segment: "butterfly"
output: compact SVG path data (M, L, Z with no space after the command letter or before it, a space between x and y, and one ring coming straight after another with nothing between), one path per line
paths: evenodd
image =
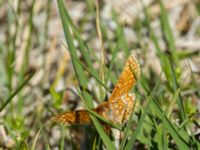
M93 109L92 110L111 122L121 124L127 121L134 107L135 103L136 97L133 93L128 93L135 84L140 74L140 68L137 59L132 55L130 55L120 76L116 85L115 86L113 91L108 101L102 103L97 107ZM56 115L52 117L53 120L59 123L70 124L92 124L92 122L88 111L83 109L84 110L78 110L69 112L65 112L61 114Z

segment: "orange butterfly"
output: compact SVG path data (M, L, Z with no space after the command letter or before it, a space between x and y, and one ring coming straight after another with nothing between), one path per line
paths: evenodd
M119 123L119 124L123 123L127 121L130 115L135 104L135 95L131 93L128 93L132 87L136 84L137 78L140 74L140 70L139 65L136 59L132 54L128 59L121 75L120 76L118 81L108 101L103 103L97 107L93 109L92 110L102 116L106 119L114 123ZM53 120L60 123L73 124L91 124L92 122L90 118L89 113L87 110L75 110L77 111L67 112L62 113L64 114L59 114L53 117Z

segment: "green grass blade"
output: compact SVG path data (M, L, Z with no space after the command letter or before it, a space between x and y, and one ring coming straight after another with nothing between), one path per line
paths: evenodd
M131 113L130 118L127 124L127 126L124 131L124 135L122 141L120 145L120 150L124 150L125 148L125 144L127 140L129 131L130 131L132 121L132 117L135 111L134 112L135 108L135 105L134 106L134 107ZM135 100L135 104L136 104L138 100L138 94Z
M171 135L175 141L179 148L181 148L181 145L184 149L188 148L188 142L189 138L188 134L185 134L185 137L184 135L179 133L171 123L164 113L163 112L161 108L157 102L156 98L153 96L155 91L155 90L152 91L154 92L150 92L142 83L143 88L145 91L147 95L151 95L152 97L152 101L153 101L152 103L153 107L152 107L155 112L155 113L159 118L163 120L163 123L165 123L164 127L166 128L166 129ZM158 85L157 83L156 85ZM155 89L157 88L153 88Z
M137 137L138 136L141 129L141 127L144 121L144 114L146 114L146 111L150 104L151 104L151 107L155 112L155 113L159 118L163 120L163 123L165 123L164 127L166 128L166 129L170 134L173 138L178 147L182 149L189 149L188 142L188 140L191 138L187 135L189 134L183 134L179 133L171 123L164 113L163 112L161 108L155 99L153 95L154 92L152 92L148 91L146 87L141 83L146 93L147 103L144 109L144 111L139 122L135 131L135 132L132 133L131 138L127 145L126 145L125 149L131 149ZM181 132L185 133L184 131ZM147 96L148 95L150 96ZM150 102L151 100L151 103Z
M184 139L183 138L171 123L167 117L165 116L167 115L164 115L163 122L165 122L165 126L168 131L173 138L175 142L180 149L189 149L188 142L184 141L186 140ZM161 119L162 115L162 110L157 102L153 99L153 103L152 103L154 107L154 108L157 112L158 115ZM189 139L189 137L185 137L188 139Z
M109 125L110 125L110 126L122 131L122 126L118 124L115 124L106 119L97 113L89 109L86 109L86 110L97 118L104 122L105 123Z
M180 134L175 128L166 116L165 114L164 117L163 117L162 110L158 103L157 102L155 97L152 97L152 102L153 108L156 113L158 117L162 119L163 118L163 122L165 122L165 127L169 133L170 133L178 147L182 149L187 149L189 148L188 144L188 140L190 139L188 135L189 134L185 134L185 137L182 133L180 136ZM147 93L151 95L152 95L150 91L149 91L145 88L144 88Z
M170 53L171 51L172 56L176 63L177 63L177 58L178 60L177 56L179 56L175 53L177 53L176 50L175 40L173 36L172 31L170 27L170 25L167 12L165 8L162 0L158 0L159 2L161 13L161 27L163 27L163 32L166 39L167 45L169 48Z
M97 82L102 86L109 92L111 92L111 91L105 84L101 82L99 78L94 74L93 75L93 71L92 73L91 70L86 66L78 59L72 55L73 59L77 61L84 69L86 71L93 77L94 77Z
M65 136L64 131L64 127L62 125L60 131L61 129L61 135L60 146L60 150L64 150L64 144L65 146L64 138L65 138L64 134Z
M83 68L80 65L75 59L78 59L77 51L75 47L73 42L73 38L69 30L69 25L67 19L66 21L65 10L64 5L62 0L58 0L58 5L62 22L65 36L66 40L69 50L71 56L73 56L72 59L72 61L75 73L78 79L80 87L84 89L86 89L82 91L82 95L87 104L88 104L89 108L91 108L93 107L92 98L88 92L86 92L87 86L87 79L85 75L84 74Z
M137 137L140 131L145 120L145 119L147 112L148 109L150 104L151 104L151 99L152 98L148 97L146 105L143 110L142 116L141 117L134 132L132 133L131 138L127 145L125 146L125 150L129 150L132 149L133 145L134 144Z
M31 147L31 150L35 150L36 148L36 144L38 140L40 133L41 132L40 129L39 129L36 135L33 143Z
M96 78L100 79L97 72L94 67L92 62L89 56L88 46L87 46L81 38L81 37L77 29L73 23L73 22L70 16L69 15L68 11L65 9L64 9L67 20L69 20L70 27L71 27L79 44L81 53L83 55L84 59L86 62L90 70L95 77Z
M149 96L148 95L146 105L144 107L143 112L138 123L136 128L134 132L132 132L131 137L131 138L127 144L124 149L127 150L132 149L132 148L134 144L136 139L137 139L137 137L139 134L143 126L144 121L145 123L145 118L147 114L147 110L149 109L151 102L151 97Z
M173 84L172 82L174 93L176 93L176 92L179 88L178 87L178 83L176 77L176 76L172 62L172 60L170 58L169 56L170 67L171 65L170 69L171 67L171 74L173 81L172 80ZM181 96L179 92L178 96L178 100L177 101L180 112L182 122L186 119L186 115L184 110L183 101Z
M170 71L169 67L170 69L168 61L165 55L162 51L159 44L158 40L155 34L154 35L154 31L152 30L150 21L148 9L143 5L144 12L145 16L145 22L147 23L145 23L150 33L150 38L152 41L156 49L157 54L163 70L168 81L171 81ZM169 85L170 87L172 86L170 85Z
M32 78L35 72L32 72L32 73L25 78L25 79L19 86L10 96L5 102L0 109L0 112L9 104L14 97L15 96L20 92L25 85L27 85L27 84L31 78Z
M195 80L194 73L193 74L192 69L190 63L188 61L188 65L190 69L192 80L192 81L194 84L197 90L198 95L200 98L200 85L196 84L199 83Z
M44 139L45 150L51 150L50 145L48 139L49 139L46 134L43 130L43 127L41 126L40 128L43 141Z
M167 136L165 126L165 120L164 119L165 115L163 110L162 113L163 111L162 116L162 148L163 150L167 150L167 145L169 141L168 140L166 134Z
M117 32L117 43L115 47L113 53L112 51L112 56L111 60L109 64L110 64L108 69L106 79L106 84L108 80L109 79L112 68L113 68L115 59L118 51L119 51L121 43L121 38L123 33L123 29L120 27L118 27Z
M86 107L91 108L93 107L92 97L91 96L87 91L87 79L84 74L83 68L82 67L74 58L78 59L77 53L75 47L73 43L73 39L70 33L69 29L69 25L67 20L66 19L64 4L62 0L57 0L59 10L63 26L65 36L67 44L68 44L70 55L73 56L72 59L72 61L76 76L77 76L79 83L80 87L84 90L81 90L82 95L84 100L85 100ZM113 144L108 136L96 118L92 115L90 115L91 118L102 140L107 148L113 150L115 149Z
M144 7L145 16L146 18L147 26L151 33L151 37L154 44L156 48L158 55L160 59L161 65L164 71L166 77L169 82L170 87L172 87L174 92L178 89L177 86L177 82L174 75L175 75L175 71L173 69L172 71L172 66L171 62L169 62L167 57L162 53L156 37L153 32L150 26L149 15L148 16L147 8ZM181 116L181 121L184 121L186 117L183 106L182 101L182 99L179 93L178 101L178 105L180 110ZM165 10L161 0L159 0L162 13L161 15L163 20L165 19L168 20L167 17L166 10ZM165 23L169 25L165 25L167 27L164 27L166 32L170 32L167 36L169 40L173 39L173 36L172 36L168 21ZM176 45L172 42L170 45L173 47ZM175 50L175 48L172 49Z
M7 48L6 46L7 50L7 54L6 58L7 62L5 67L7 76L7 83L10 94L12 91L12 83L13 77L15 70L14 64L16 57L15 51L16 47L15 44L16 42L17 30L16 33L16 34L13 35L11 29L13 25L16 25L16 30L18 29L18 21L16 17L16 13L13 8L11 4L9 2L9 6L10 6L7 11L8 29L8 35L7 33L8 39L7 37L8 43L9 41Z
M112 142L108 136L105 132L104 130L98 121L95 117L91 115L92 116L90 116L99 134L106 147L110 150L115 150L115 148Z

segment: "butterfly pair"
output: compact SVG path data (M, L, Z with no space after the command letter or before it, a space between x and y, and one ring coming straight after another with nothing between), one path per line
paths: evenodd
M137 78L140 74L140 68L138 63L136 59L132 54L128 59L116 85L108 101L101 104L97 107L93 109L92 110L100 115L106 119L114 123L117 123L121 124L127 121L134 107L135 103L135 95L131 93L128 93L132 87L136 84ZM54 116L53 119L54 120L59 123L72 124L91 124L92 122L90 118L89 113L87 110L75 110L77 111L66 112Z

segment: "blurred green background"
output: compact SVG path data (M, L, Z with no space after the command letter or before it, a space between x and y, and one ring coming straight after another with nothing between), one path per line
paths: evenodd
M7 0L0 0L0 149L35 149L39 150L48 149L147 149L200 149L200 2L196 0L111 0L87 1L79 0L42 0ZM127 59L130 54L134 54L138 60L141 68L141 77L136 87L132 90L137 94L140 104L138 113L133 115L127 124L121 125L120 135L114 131L110 137L101 132L102 126L95 121L95 126L81 125L63 126L57 124L51 120L51 116L57 113L95 106L108 99Z

